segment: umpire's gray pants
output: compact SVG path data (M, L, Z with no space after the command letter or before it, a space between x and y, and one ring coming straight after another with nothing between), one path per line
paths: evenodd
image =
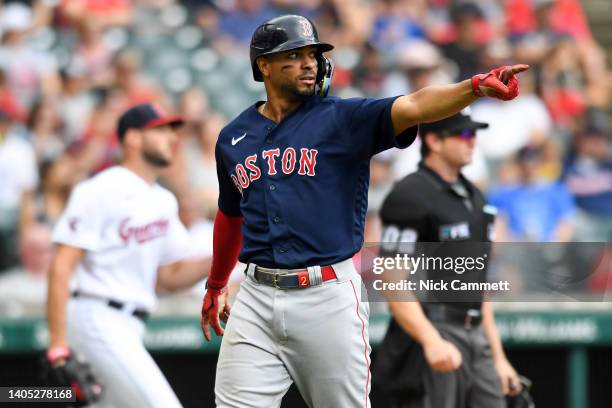
M501 387L501 383L493 364L492 354L488 340L482 327L468 329L456 324L432 322L443 338L452 343L458 348L462 356L462 364L458 370L448 373L436 372L427 367L425 371L425 395L423 408L505 408L506 404Z
M361 280L350 259L333 266L339 279L304 289L282 290L256 283L252 278L253 266L249 268L248 277L242 284L233 306L222 341L217 368L215 390L217 406L225 408L272 408L280 406L282 398L294 381L308 407L325 408L344 408L369 407L370 374L369 370L370 352L368 337L369 306L366 299L361 300Z

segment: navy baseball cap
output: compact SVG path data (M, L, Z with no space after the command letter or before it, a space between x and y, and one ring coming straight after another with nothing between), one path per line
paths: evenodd
M172 126L174 127L184 125L184 120L179 116L166 116L155 106L151 104L139 104L141 105L136 105L127 110L119 119L117 130L119 139L122 140L129 129L148 129L163 126Z
M466 130L475 130L488 128L489 124L472 120L468 113L460 112L459 113L439 121L431 123L424 123L419 125L419 134L423 137L430 132L439 134L444 132L451 133L460 132Z

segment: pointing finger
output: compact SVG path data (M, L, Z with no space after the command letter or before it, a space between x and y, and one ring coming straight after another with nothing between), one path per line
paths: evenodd
M529 65L525 64L518 64L511 67L510 68L512 72L513 75L516 74L523 72L529 69L530 67Z
M525 71L529 69L529 65L523 64L519 64L517 65L509 66L504 69L501 73L499 78L503 83L507 83L507 82L512 76Z
M499 80L505 84L507 84L509 79L511 79L514 75L527 70L529 69L529 65L521 64L517 64L519 65L515 65L504 67L504 68L499 74L498 76Z

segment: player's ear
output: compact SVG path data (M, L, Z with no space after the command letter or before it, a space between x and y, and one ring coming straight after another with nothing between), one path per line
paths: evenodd
M256 62L261 73L264 78L269 78L270 76L270 60L264 56L262 56L256 60Z
M425 136L424 141L427 145L429 151L438 153L441 149L441 145L442 141L440 137L436 134L432 132L428 132Z
M142 142L142 138L140 136L141 132L137 129L128 129L126 132L123 140L123 144L124 148L139 148Z

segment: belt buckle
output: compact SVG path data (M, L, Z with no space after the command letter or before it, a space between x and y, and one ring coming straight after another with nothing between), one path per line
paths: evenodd
M281 288L278 284L278 279L279 273L274 273L272 283L273 283L273 287L277 289L281 289Z

